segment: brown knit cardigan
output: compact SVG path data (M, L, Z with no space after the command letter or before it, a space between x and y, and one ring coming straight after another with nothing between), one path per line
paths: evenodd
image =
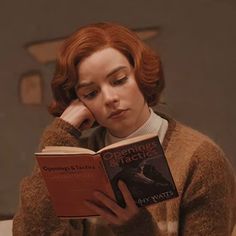
M13 236L45 236L49 235L54 236L58 235L96 236L100 235L103 236L118 235L122 236L131 235L164 235L179 235L230 236L236 220L236 198L235 175L233 170L221 149L210 139L204 135L172 119L165 117L169 123L168 129L163 142L163 147L175 182L179 193L179 197L144 208L131 220L124 225L119 227L109 225L100 218L89 220L62 220L55 216L46 187L40 173L38 166L36 165L31 176L24 178L21 183L20 190L20 202L18 210L15 215L13 223ZM40 149L46 145L83 146L87 146L95 150L97 150L104 146L104 139L105 129L100 127L94 131L88 142L86 138L79 140L79 132L72 126L59 118L56 118L49 127L45 130L41 140Z

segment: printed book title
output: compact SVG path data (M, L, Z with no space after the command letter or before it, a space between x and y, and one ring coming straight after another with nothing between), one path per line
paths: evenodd
M122 149L117 149L109 151L107 151L102 154L104 161L108 162L110 167L116 167L123 166L130 163L134 161L142 160L150 158L156 157L160 154L158 149L157 148L157 144L155 140L151 142L147 143L143 143L139 145L130 145L126 148L122 146Z

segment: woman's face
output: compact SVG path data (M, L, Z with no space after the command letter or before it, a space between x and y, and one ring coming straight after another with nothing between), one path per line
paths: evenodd
M79 98L92 113L99 124L107 128L113 136L124 137L129 135L143 124L148 118L150 114L148 106L142 94L137 85L134 75L133 67L130 64L124 55L117 50L112 48L106 48L94 53L90 56L81 61L78 67L79 83L78 82L77 93Z

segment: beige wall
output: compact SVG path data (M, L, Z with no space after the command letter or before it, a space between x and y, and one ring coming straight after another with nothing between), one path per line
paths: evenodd
M153 26L161 26L161 31L158 36L147 41L153 48L159 50L163 60L167 84L165 95L165 100L167 104L164 109L177 119L207 134L222 146L232 162L236 163L236 151L235 147L236 133L236 112L235 107L236 95L235 90L236 86L236 60L236 26L236 2L228 0L173 1L169 0L137 1L113 1L107 0L67 1L45 0L37 1L24 0L18 1L1 3L0 14L0 76L1 80L0 93L0 139L0 214L14 214L18 199L18 186L20 179L30 173L34 160L32 153L37 149L38 140L43 129L49 122L50 118L46 111L46 107L50 99L49 83L54 69L54 63L40 64L27 53L24 46L32 42L63 37L69 34L81 25L104 20L119 22L133 28L143 28ZM24 74L35 70L42 75L42 84L43 96L41 105L30 105L22 104L19 93L20 80Z

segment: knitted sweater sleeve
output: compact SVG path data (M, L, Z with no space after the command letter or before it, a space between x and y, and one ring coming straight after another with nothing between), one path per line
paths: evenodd
M13 236L34 235L44 236L49 235L53 236L60 235L83 235L83 226L82 221L60 220L55 214L50 201L48 193L40 172L38 165L36 164L31 176L24 178L21 183L20 188L20 201L19 208L14 217L13 222ZM70 146L78 146L79 142L78 138L80 134L75 128L68 123L58 118L56 118L48 128L43 133L40 145L40 149L47 145Z
M181 207L180 224L180 228L179 230L180 234L185 236L192 235L225 236L231 236L232 228L235 223L235 203L236 199L235 184L235 175L224 154L216 145L205 141L195 152L190 165L189 172L184 188L185 188Z

